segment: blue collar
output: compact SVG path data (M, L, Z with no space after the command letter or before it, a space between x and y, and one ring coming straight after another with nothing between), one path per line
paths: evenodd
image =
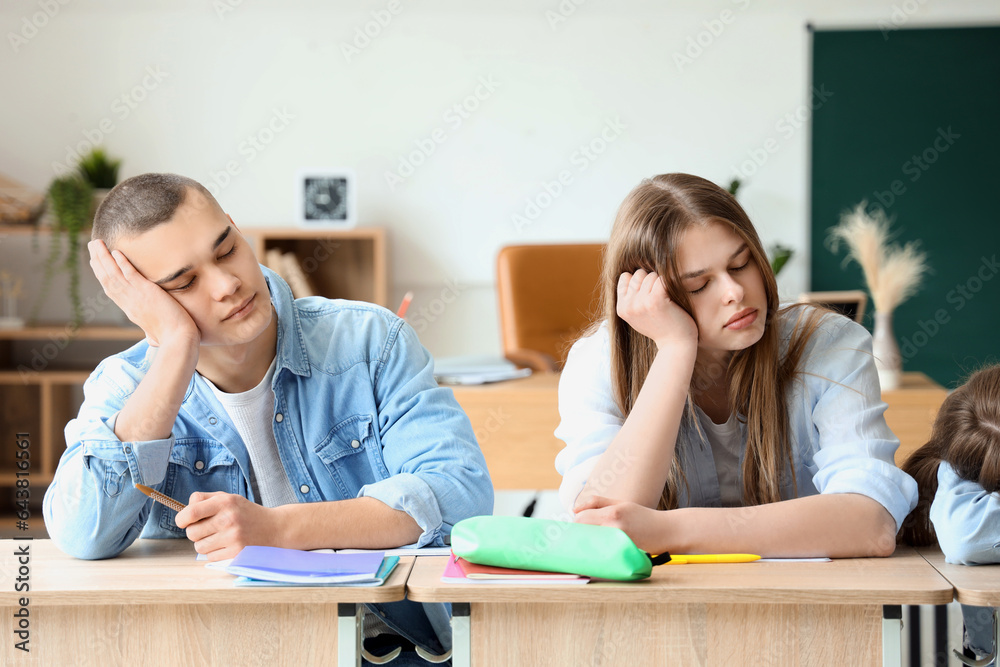
M299 315L294 305L294 301L290 287L279 275L261 264L261 269L267 283L277 318L277 364L275 373L276 377L283 367L298 375L307 377L312 375Z

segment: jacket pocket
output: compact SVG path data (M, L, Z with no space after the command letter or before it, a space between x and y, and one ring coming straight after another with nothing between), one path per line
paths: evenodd
M335 425L323 441L315 447L315 452L323 462L329 465L346 456L353 456L364 452L365 448L372 445L373 436L371 427L372 419L370 415L355 415Z
M236 458L222 444L215 440L198 438L188 438L175 441L163 486L163 492L181 502L187 504L191 494L197 491L204 492L220 491L234 494L239 493L239 482L241 474ZM154 504L154 513L158 513L157 524L163 529L182 536L184 531L176 526L174 519L176 512L159 504Z
M125 484L125 477L129 470L128 462L124 460L112 460L105 463L105 477L103 486L105 494L109 497L115 497L121 492Z
M325 465L327 471L335 481L344 498L354 498L362 486L378 481L387 477L381 457L381 447L377 436L372 427L373 418L365 413L347 418L333 427L324 440L314 448L316 455Z

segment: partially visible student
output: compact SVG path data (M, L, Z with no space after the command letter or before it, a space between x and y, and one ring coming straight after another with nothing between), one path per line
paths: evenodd
M294 300L286 282L258 263L248 243L206 188L191 179L171 174L146 174L125 180L110 192L97 213L90 250L92 266L105 291L146 334L146 340L102 362L84 385L85 399L78 416L66 426L67 447L44 499L44 516L51 538L68 554L87 559L115 557L137 538L187 537L211 561L233 557L246 545L267 545L302 549L442 545L456 521L492 511L493 491L486 465L468 419L448 389L437 387L431 357L406 322L376 305L314 297ZM389 624L429 650L439 651L451 640L446 611L442 605L428 605L437 638L418 604L402 603L382 607ZM153 502L134 487L139 482L189 504L179 513Z
M910 456L902 468L916 479L921 493L917 507L906 521L900 534L902 541L918 546L939 544L947 562L964 565L1000 563L1000 365L993 365L972 374L966 382L945 399L934 422L930 440ZM963 606L967 632L967 645L981 657L993 652L992 610Z
M556 458L562 503L576 513L576 521L620 527L646 551L686 553L741 552L773 556L883 557L893 553L897 528L917 501L916 483L893 464L898 441L886 425L869 332L844 316L807 306L779 307L776 282L755 229L742 207L727 191L701 177L667 173L641 182L621 204L608 244L602 280L604 319L572 347L559 384L560 424L555 434L568 445Z

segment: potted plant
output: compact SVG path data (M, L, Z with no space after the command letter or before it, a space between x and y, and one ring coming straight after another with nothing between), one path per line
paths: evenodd
M67 271L69 278L69 297L73 310L72 327L79 327L82 322L82 306L79 289L80 232L91 224L94 195L94 189L91 182L76 173L53 180L48 191L48 198L54 220L50 236L49 254L45 262L42 288L34 305L30 320L36 320L39 309L44 302L53 277L61 270Z
M874 305L873 353L882 391L897 389L902 378L902 360L892 327L892 316L895 309L918 290L929 267L926 253L920 250L916 241L901 245L889 242L892 237L891 223L883 208L876 207L869 213L867 201L863 200L855 208L843 213L838 225L829 229L828 246L836 254L842 242L847 248L847 261L852 260L860 266Z
M86 155L82 157L78 165L78 171L82 178L90 183L94 189L93 202L93 214L95 212L108 193L118 182L118 174L121 163L121 159L110 159L102 147L95 147Z

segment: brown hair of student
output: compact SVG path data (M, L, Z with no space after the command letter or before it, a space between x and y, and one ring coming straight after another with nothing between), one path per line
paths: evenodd
M974 373L968 380L945 399L933 424L930 440L911 455L903 465L903 470L917 481L919 492L918 504L904 522L900 532L900 539L908 544L923 546L936 544L936 536L929 518L930 507L937 489L937 476L940 463L946 461L960 478L976 483L989 493L1000 491L1000 365L993 365Z
M781 501L781 486L787 474L795 481L785 396L796 373L802 353L825 311L793 305L780 312L798 309L795 331L783 357L775 319L779 311L777 284L764 250L747 213L729 192L704 178L675 172L646 179L629 194L619 208L603 262L601 311L610 328L611 352L611 379L616 403L626 418L632 409L657 352L655 342L637 332L616 314L618 276L641 269L662 276L669 298L690 314L694 313L686 291L680 283L676 249L683 234L689 227L717 222L727 226L746 242L753 261L761 271L767 297L766 329L760 342L733 354L727 368L695 368L687 405L698 401L699 388L706 389L721 376L725 377L731 411L747 424L747 444L742 470L742 498L745 506ZM664 510L678 507L678 487L686 481L680 458L675 455L659 506Z
M92 233L92 240L104 240L109 249L113 249L119 239L135 237L172 218L180 206L185 202L192 191L198 191L208 204L221 212L221 208L211 192L197 181L181 175L166 173L146 173L122 181L110 191L96 212Z

